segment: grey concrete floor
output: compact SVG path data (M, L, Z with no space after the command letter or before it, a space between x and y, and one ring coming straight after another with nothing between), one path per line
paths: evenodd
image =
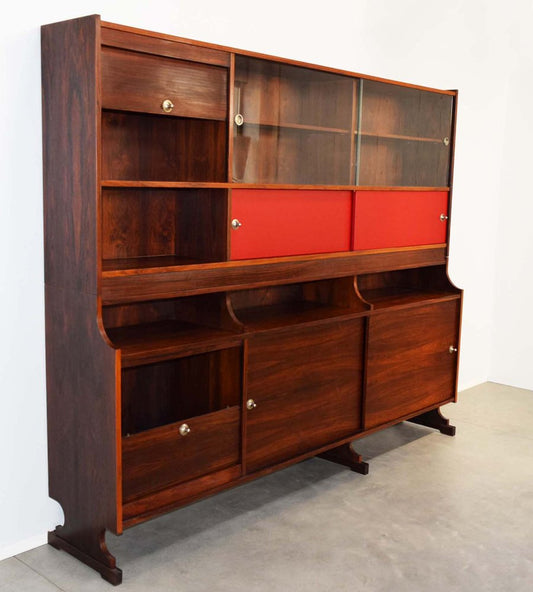
M442 410L458 428L455 439L407 422L358 441L355 447L370 463L370 474L364 477L324 460L313 459L128 530L122 537L107 536L108 544L125 576L121 591L190 592L405 591L531 592L533 588L533 392L489 383L461 392L459 402ZM94 592L114 589L97 574L65 553L46 545L0 562L0 591L5 592Z

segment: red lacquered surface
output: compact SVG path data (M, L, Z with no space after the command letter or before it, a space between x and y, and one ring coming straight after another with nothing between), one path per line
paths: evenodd
M447 220L441 220L441 214L448 215L448 191L356 191L355 196L355 205L353 249L359 250L446 243Z
M349 251L351 246L352 202L352 192L335 190L281 190L259 189L235 189L232 193L232 219L238 219L243 225L236 230L231 229L231 260L345 251Z

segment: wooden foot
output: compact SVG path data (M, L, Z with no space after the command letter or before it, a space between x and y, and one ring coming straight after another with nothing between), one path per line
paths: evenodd
M354 451L350 443L348 443L327 451L318 455L318 457L349 467L353 471L365 475L369 473L369 464L363 461L361 455Z
M454 436L456 432L456 427L449 424L449 420L442 416L440 409L437 408L410 419L408 421L421 425L437 429L443 434L450 436Z
M116 567L116 562L115 558L108 550L105 541L105 530L93 537L87 534L79 539L90 544L84 545L74 544L61 536L61 527L57 527L56 531L48 533L48 543L55 548L59 550L64 550L93 569L99 572L102 578L115 586L121 584L122 580L122 570Z

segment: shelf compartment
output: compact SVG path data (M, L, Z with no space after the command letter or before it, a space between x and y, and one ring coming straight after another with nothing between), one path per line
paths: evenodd
M229 297L235 317L242 323L246 331L257 332L281 329L292 326L325 322L333 319L363 316L369 307L359 299L354 287L354 279L349 277L332 280L276 286L231 292Z
M353 250L361 250L445 243L447 236L448 204L448 192L440 191L415 192L403 191L356 191L355 200Z
M170 118L160 115L152 115L105 110L102 114L102 178L110 180L172 182L225 182L227 178L227 122L217 120L174 117Z
M160 300L103 307L102 320L108 336L113 345L121 350L121 363L123 368L149 364L179 357L241 345L242 341L238 334L242 328L233 317L224 292L176 299Z
M362 298L371 305L372 309L376 311L397 308L405 308L435 302L442 302L460 299L460 291L452 285L447 276L446 269L444 265L421 268L416 268L387 272L366 274L357 276L357 288Z
M131 367L122 369L122 436L126 437L184 421L188 418L204 415L240 405L242 388L242 347L238 346L177 358L172 360Z
M419 186L447 186L449 182L449 171L451 155L453 96L364 79L361 83L362 90L360 107L361 117L359 136L360 147L358 157L357 185Z
M347 191L234 189L232 193L231 218L239 221L243 225L231 231L231 260L318 253L350 251L352 212L352 193Z
M171 424L122 439L123 487L123 502L127 503L136 498L149 493L239 464L240 460L240 407L233 406L224 409ZM186 424L191 432L185 435L180 435L180 426Z
M353 101L356 82L348 77L244 56L235 56L234 112L242 115L244 124L234 126L233 180L247 183L346 184L351 183L351 168L350 163L354 142L353 133L354 121Z
M121 350L121 360L123 368L152 363L189 355L235 346L241 344L241 339L233 333L191 323L176 321L160 321L153 323L148 323L111 329L107 333L113 344Z
M102 236L103 270L138 269L184 264L188 262L203 262L222 261L226 259L227 239L227 194L226 190L210 189L166 189L108 188L102 190Z

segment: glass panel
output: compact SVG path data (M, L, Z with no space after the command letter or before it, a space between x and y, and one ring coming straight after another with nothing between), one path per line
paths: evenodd
M247 183L314 184L336 185L353 183L352 176L354 157L354 111L353 106L357 81L349 77L247 57L237 56L235 74L235 107L233 180Z
M357 185L369 186L413 186L444 187L449 185L450 144L451 136L453 96L379 82L366 80L361 82L362 93L360 133L358 139Z

